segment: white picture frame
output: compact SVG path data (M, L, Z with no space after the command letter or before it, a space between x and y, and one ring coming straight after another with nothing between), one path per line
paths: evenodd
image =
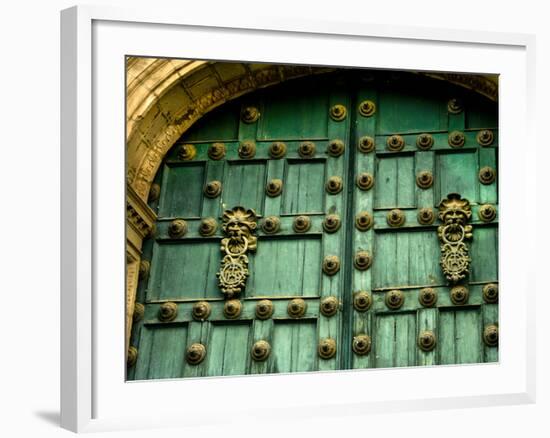
M309 417L425 409L532 403L535 398L535 250L536 223L515 234L527 211L536 218L534 117L534 36L527 35L379 25L260 17L228 21L221 16L198 17L187 11L137 10L81 6L64 10L61 15L62 133L61 189L62 217L61 426L77 432L137 428L196 425L214 418L222 425L236 417L282 419L297 412ZM125 202L124 55L255 61L439 71L454 71L499 74L500 216L500 258L500 362L496 364L361 370L268 376L224 377L124 383L124 208ZM259 406L247 406L247 396L258 388L271 395ZM156 401L145 410L134 402L138 396ZM525 153L513 156L510 148L521 143ZM194 396L174 398L175 393ZM188 46L177 41L193 41Z

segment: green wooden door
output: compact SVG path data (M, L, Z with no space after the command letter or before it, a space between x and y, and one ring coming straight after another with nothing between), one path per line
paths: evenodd
M138 289L138 301L144 305L144 316L133 325L132 345L138 349L137 362L129 368L128 379L142 379L291 372L356 368L487 362L499 360L494 333L498 325L497 302L497 184L497 106L461 88L409 74L349 71L292 81L254 93L213 111L180 139L167 156L153 186L150 206L158 212L155 235L145 243L144 256L151 268L144 271ZM222 265L223 212L239 206L256 211L256 249L247 252L249 273L242 291L233 297L223 296L217 275ZM470 209L463 225L472 228L472 239L463 239L468 253L458 255L470 270L463 279L449 281L440 264L442 241L437 228L446 224L437 216L440 202L454 192L467 201Z

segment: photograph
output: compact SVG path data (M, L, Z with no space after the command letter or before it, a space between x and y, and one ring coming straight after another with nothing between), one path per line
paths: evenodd
M375 69L327 66L127 56L125 60L126 106L126 289L119 292L126 302L126 347L127 381L389 368L472 364L499 363L499 216L498 209L499 75L450 72Z

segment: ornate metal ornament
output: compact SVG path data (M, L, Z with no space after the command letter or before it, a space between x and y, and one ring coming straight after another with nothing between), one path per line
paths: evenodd
M417 342L420 349L426 352L432 351L436 345L436 337L433 331L427 330L421 332L418 337Z
M313 142L305 141L307 142L302 142L299 147L298 150L299 155L303 158L309 158L314 156L316 151L316 147L314 143Z
M359 174L356 179L356 184L359 189L365 191L369 190L373 187L374 183L374 178L370 173L364 172L360 174Z
M127 367L131 368L132 367L137 363L138 353L137 347L131 346L128 348L127 355Z
M484 146L484 147L489 146L493 143L494 139L494 135L492 131L490 130L482 130L477 133L476 137L476 141L477 141L479 145Z
M198 365L203 361L206 356L207 351L205 346L200 343L194 343L187 349L185 357L187 362L191 365Z
M224 255L222 260L220 269L217 274L220 288L227 298L231 298L241 292L245 287L247 278L249 274L247 252L256 250L257 243L257 239L253 234L257 227L257 217L254 211L250 209L246 210L242 207L236 207L231 210L226 210L223 215L223 221L222 228L226 237L221 240L221 250Z
M160 195L160 185L154 182L151 186L148 196L148 202L154 202L158 200Z
M279 159L285 156L287 148L285 143L281 142L275 142L270 145L268 152L270 157L274 159Z
M423 225L432 225L435 219L435 215L433 209L429 208L422 208L418 211L417 218L418 222Z
M416 179L416 183L419 188L426 189L432 187L433 183L433 176L431 172L429 171L422 171L417 174Z
M283 183L281 179L272 179L267 183L266 188L266 194L270 197L276 197L280 195L282 191L283 185Z
M245 141L241 143L238 149L238 151L239 157L245 159L250 159L254 157L256 153L256 144L252 141Z
M479 207L478 214L479 218L484 222L489 222L493 221L496 217L496 213L497 215L496 209L493 205L489 204L485 204Z
M393 209L387 213L387 223L392 227L401 227L405 222L405 215L403 211L399 209Z
M358 150L363 153L369 153L375 150L375 142L373 138L369 136L364 136L359 139L358 144Z
M263 320L269 319L272 315L274 310L274 307L272 301L265 299L266 300L261 300L257 303L255 312L258 319Z
M254 343L251 350L251 356L254 361L265 361L269 357L271 350L271 346L267 341L263 340L259 340Z
M273 234L277 233L280 229L280 223L281 223L279 218L275 216L267 216L262 222L261 226L263 231L268 234Z
M372 299L370 294L366 291L359 291L354 294L353 301L353 305L356 310L360 312L365 312L371 307L372 303Z
M451 289L450 296L452 302L456 305L462 305L467 303L469 298L469 292L467 288L463 286L456 286Z
M428 150L432 148L434 143L434 140L432 135L427 133L423 133L423 134L418 135L416 141L416 145L419 149L424 150Z
M172 321L177 317L178 311L178 305L173 302L164 302L160 307L158 313L158 319L163 322L168 322Z
M293 222L293 228L295 232L300 233L308 232L311 227L311 220L308 216L302 215L296 217Z
M337 139L330 141L327 147L327 152L330 156L334 157L338 157L342 155L343 154L345 150L345 146L343 141L338 139Z
M482 168L481 168L479 172L479 180L482 184L487 185L488 185L494 182L496 178L496 171L491 167L487 166Z
M253 106L248 106L243 109L241 115L241 120L245 123L250 124L255 122L259 119L260 115L259 109Z
M210 217L202 219L202 220L199 226L199 232L202 236L207 237L214 235L216 233L218 226L217 222L214 218Z
M192 144L184 144L180 146L178 153L178 158L181 160L187 161L189 160L193 160L196 155L196 147Z
M352 349L354 353L361 356L366 355L371 351L372 341L369 335L363 334L359 334L353 338L352 345Z
M363 100L359 105L358 109L360 114L364 117L370 117L375 114L376 110L376 105L373 101L369 100Z
M464 146L465 142L465 137L463 133L459 131L454 131L449 134L448 139L448 143L451 147L458 148Z
M393 310L395 310L399 309L403 305L405 298L403 292L399 290L391 290L386 293L385 300L385 302L387 307Z
M483 333L483 340L486 345L490 347L494 347L498 345L499 335L499 330L497 325L496 324L493 324L486 326Z
M193 319L200 321L203 321L207 319L210 315L211 311L211 307L209 303L205 301L199 301L193 305L192 311L192 315Z
M421 305L425 307L433 307L437 302L438 295L436 290L432 288L425 288L420 290L418 298Z
M242 304L240 300L236 299L232 299L225 302L223 310L224 316L229 319L234 319L241 315L242 308Z
M355 268L362 271L366 270L371 266L372 262L372 258L371 254L367 251L358 251L355 255L354 260L354 264Z
M186 221L182 219L174 219L170 224L168 228L168 233L170 237L175 238L184 236L187 232L188 228Z
M339 302L337 298L333 296L329 296L322 299L320 303L320 311L324 316L329 317L334 315L338 312Z
M307 309L307 304L304 299L298 298L294 298L296 299L293 299L288 303L287 310L288 315L293 318L298 318L303 317Z
M498 285L493 283L489 284L487 284L483 287L482 291L482 295L485 302L489 304L493 304L498 302L498 296L499 294L498 289Z
M134 306L133 318L133 322L137 322L143 319L145 311L145 307L142 303L136 302Z
M204 193L206 197L211 198L215 198L219 196L221 194L222 190L222 183L219 181L215 180L207 183L204 188Z
M452 114L457 114L461 113L464 109L463 105L461 100L456 98L452 98L448 101L447 108L448 112Z
M325 189L329 194L333 195L337 194L342 190L343 186L342 178L338 176L333 176L331 177L330 177L325 185Z
M318 347L318 353L319 357L326 360L334 357L336 353L336 341L331 338L326 338L319 341Z
M340 267L340 260L338 256L331 255L333 256L326 256L323 261L322 268L324 273L328 275L333 275L337 273L339 271Z
M224 143L213 143L208 149L208 156L213 160L220 160L225 157L226 152L226 148Z
M471 218L471 207L468 200L461 198L460 194L452 193L442 200L439 206L439 217L443 224L438 227L438 235L440 242L441 253L440 264L444 274L449 281L456 283L465 278L469 271L469 267L471 260L466 242L472 238L472 225L467 225L467 221Z
M402 136L398 135L393 135L389 137L388 137L386 142L387 148L388 150L393 151L395 152L400 151L404 148L405 144L405 142Z
M139 279L142 280L146 279L148 277L150 270L150 262L147 260L142 260L139 265Z
M345 106L340 104L333 105L330 109L329 113L331 118L335 121L341 121L345 119L347 115L347 110Z
M373 221L372 216L368 213L370 212L362 211L357 214L355 218L355 224L356 228L360 231L366 231L370 229L373 225Z
M341 224L341 220L339 216L339 215L334 214L330 214L325 217L325 218L323 222L323 227L325 231L329 233L333 233L335 232L340 228Z

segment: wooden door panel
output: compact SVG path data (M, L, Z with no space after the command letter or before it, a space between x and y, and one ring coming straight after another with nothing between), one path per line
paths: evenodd
M254 209L260 216L264 211L264 206L267 165L265 160L251 160L249 161L230 161L226 162L226 177L223 185L226 189L220 198L220 202L227 208L231 208L235 206L243 206Z
M166 165L164 171L164 180L162 185L165 189L162 193L159 208L159 216L164 217L199 217L201 214L201 208L203 199L202 192L206 174L205 167L205 163L198 163L180 165Z
M457 310L453 309L447 309L440 311L439 339L438 351L439 351L440 364L483 363L483 351L481 310L479 306Z
M273 368L273 372L287 373L288 372L295 372L312 371L316 369L317 355L317 337L316 320L303 320L301 321L275 321L274 327L273 346L274 359Z
M293 160L288 160L286 168L285 185L283 196L281 214L323 214L324 209L323 207L325 192L324 188L326 180L325 173L325 160L309 160L305 161Z

